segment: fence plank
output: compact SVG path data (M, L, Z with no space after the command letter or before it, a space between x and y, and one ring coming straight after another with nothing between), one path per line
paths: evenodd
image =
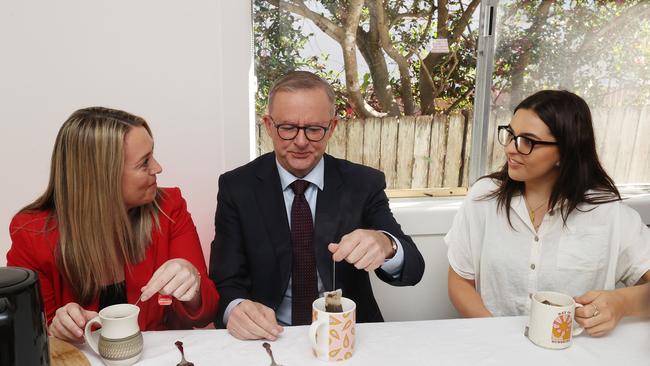
M464 129L464 121L463 116L458 113L455 113L449 116L448 130L447 143L447 147L445 159L445 168L443 184L446 187L457 187L460 182L461 154Z
M619 141L619 148L616 161L616 167L614 172L615 182L620 184L625 183L629 183L628 177L632 161L635 157L634 148L634 142L637 135L637 130L639 122L640 112L639 107L625 107L624 117L618 127L619 131L618 135L613 135L610 139L615 139ZM647 141L642 142L647 144Z
M497 111L492 109L491 109L488 115L489 120L488 123L488 128L486 148L487 152L487 158L486 167L489 172L493 171L493 167L495 148L494 144L496 139L496 126L498 125L497 120Z
M473 182L469 182L469 169L472 143L472 129L473 125L472 121L473 115L473 110L467 110L462 113L465 126L465 134L463 146L463 165L462 178L460 186L464 186L468 187Z
M380 168L381 123L381 119L377 118L367 118L364 123L363 151L362 156L364 165L369 166L376 169Z
M328 143L327 152L331 155L338 158L345 159L346 157L347 131L347 127L350 121L341 119L338 123L333 134Z
M497 126L505 125L509 125L512 116L512 112L508 110L498 110L495 116L495 120L494 129L489 132L492 136L493 140L492 147L493 151L492 158L491 167L488 172L492 172L500 170L505 162L505 151L503 146L499 142L497 136Z
M410 188L411 186L412 171L413 167L413 148L415 136L415 117L406 116L408 117L400 117L398 125L397 156L397 169L396 188Z
M258 146L258 150L259 156L269 152L273 151L273 145L271 137L268 134L264 125L263 121L260 117L256 122L257 130L257 135L259 143Z
M411 188L428 188L428 171L430 159L430 138L431 132L432 116L420 116L416 118L415 127L414 155L413 172Z
M638 123L638 112L629 107L618 107L614 110L620 110L617 115L617 119L608 123L616 126L616 133L607 136L613 136L607 140L607 145L614 143L617 145L613 167L613 178L616 183L623 183L626 178L626 172L629 166L629 159L631 158L632 148L630 142L634 141L634 136L636 133L636 126Z
M357 163L362 164L363 160L362 154L364 121L362 120L351 120L348 125L348 129L346 151L346 159L353 162Z
M596 144L596 148L599 158L602 158L603 150L606 140L605 136L607 128L608 120L608 114L609 108L596 108L592 110L592 118L595 137Z
M395 118L384 118L382 122L381 134L380 157L380 169L384 172L386 180L387 188L392 189L396 187L396 179L397 175L396 171L397 161L397 142L396 144L398 133L398 120Z
M612 178L616 181L615 172L615 167L619 146L619 138L603 140L601 160L605 169ZM619 136L621 131L620 132L621 122L624 119L625 109L621 107L611 107L607 116L607 126L605 136Z
M647 142L650 138L650 131L648 131L650 128L650 104L642 107L641 113L639 121L640 126L643 126L642 130L639 132L642 144L644 138L646 142L646 146L643 148L649 148L650 144ZM646 151L644 156L642 151L637 153L635 150L636 159L637 159L644 163L639 179L635 182L640 183L646 183L650 182L650 153Z
M428 177L429 187L443 187L444 165L444 159L447 139L446 134L447 116L438 114L433 116L430 140L430 156Z
M650 181L650 175L646 166L650 156L650 106L643 106L640 111L638 121L637 133L635 138L633 151L631 155L632 160L629 169L627 181L623 183L646 183Z

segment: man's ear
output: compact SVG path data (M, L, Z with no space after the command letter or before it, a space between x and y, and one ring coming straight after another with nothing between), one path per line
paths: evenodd
M334 116L331 121L330 129L329 134L330 132L330 137L334 132L335 130L339 120L338 121L338 117Z
M265 126L266 131L269 137L273 137L272 132L273 127L271 117L267 114L262 117L263 122Z

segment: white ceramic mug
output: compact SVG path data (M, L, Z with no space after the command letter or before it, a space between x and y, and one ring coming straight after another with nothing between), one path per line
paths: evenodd
M575 308L583 306L575 302L571 296L557 292L543 291L535 293L532 297L529 323L524 334L534 343L542 347L552 349L563 349L570 346L573 337L582 333L583 328L575 323ZM543 303L548 302L552 304Z
M128 366L132 365L138 361L142 354L143 348L143 338L138 325L138 317L140 308L131 304L116 304L105 308L100 311L98 316L88 322L85 327L84 337L86 341L94 351L101 357L105 364L112 366ZM101 325L101 329L91 333L92 326L95 324Z
M335 313L327 312L325 308L325 298L322 297L315 300L312 305L312 323L309 330L309 336L314 354L319 359L325 361L343 361L352 357L354 351L355 343L356 305L351 299L341 297L342 312Z

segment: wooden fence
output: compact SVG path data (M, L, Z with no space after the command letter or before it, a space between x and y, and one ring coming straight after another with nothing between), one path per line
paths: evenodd
M393 117L379 119L373 118L362 120L343 120L339 122L333 135L328 144L327 152L333 156L359 163L381 170L386 174L387 189L400 189L466 186L468 177L468 160L470 152L472 111L449 115ZM272 144L262 124L258 122L258 153L262 154L272 150Z
M600 108L592 108L592 115L596 140L597 153L604 168L617 184L650 183L650 105L644 106L631 106ZM508 111L500 111L493 114L490 120L488 139L488 160L492 171L499 169L505 160L503 148L496 140L496 126L509 124L512 114Z
M471 132L473 112L469 110L449 115L392 117L380 119L374 118L363 120L341 120L328 144L327 152L334 156L373 167L385 172L388 189L417 189L443 187L460 187L468 185L469 158L471 151ZM598 153L605 168L618 184L650 182L650 106L637 107L618 107L592 110ZM498 111L491 114L488 136L488 167L493 171L499 169L504 162L503 148L496 139L496 126L509 124L512 115L511 111ZM257 127L258 145L258 155L272 150L272 144L262 124L258 121Z

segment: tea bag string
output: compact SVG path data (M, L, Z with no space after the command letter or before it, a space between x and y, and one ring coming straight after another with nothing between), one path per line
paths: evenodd
M335 281L336 275L336 261L335 261L332 256L333 263L332 282L332 291L335 291L336 289L336 285Z

